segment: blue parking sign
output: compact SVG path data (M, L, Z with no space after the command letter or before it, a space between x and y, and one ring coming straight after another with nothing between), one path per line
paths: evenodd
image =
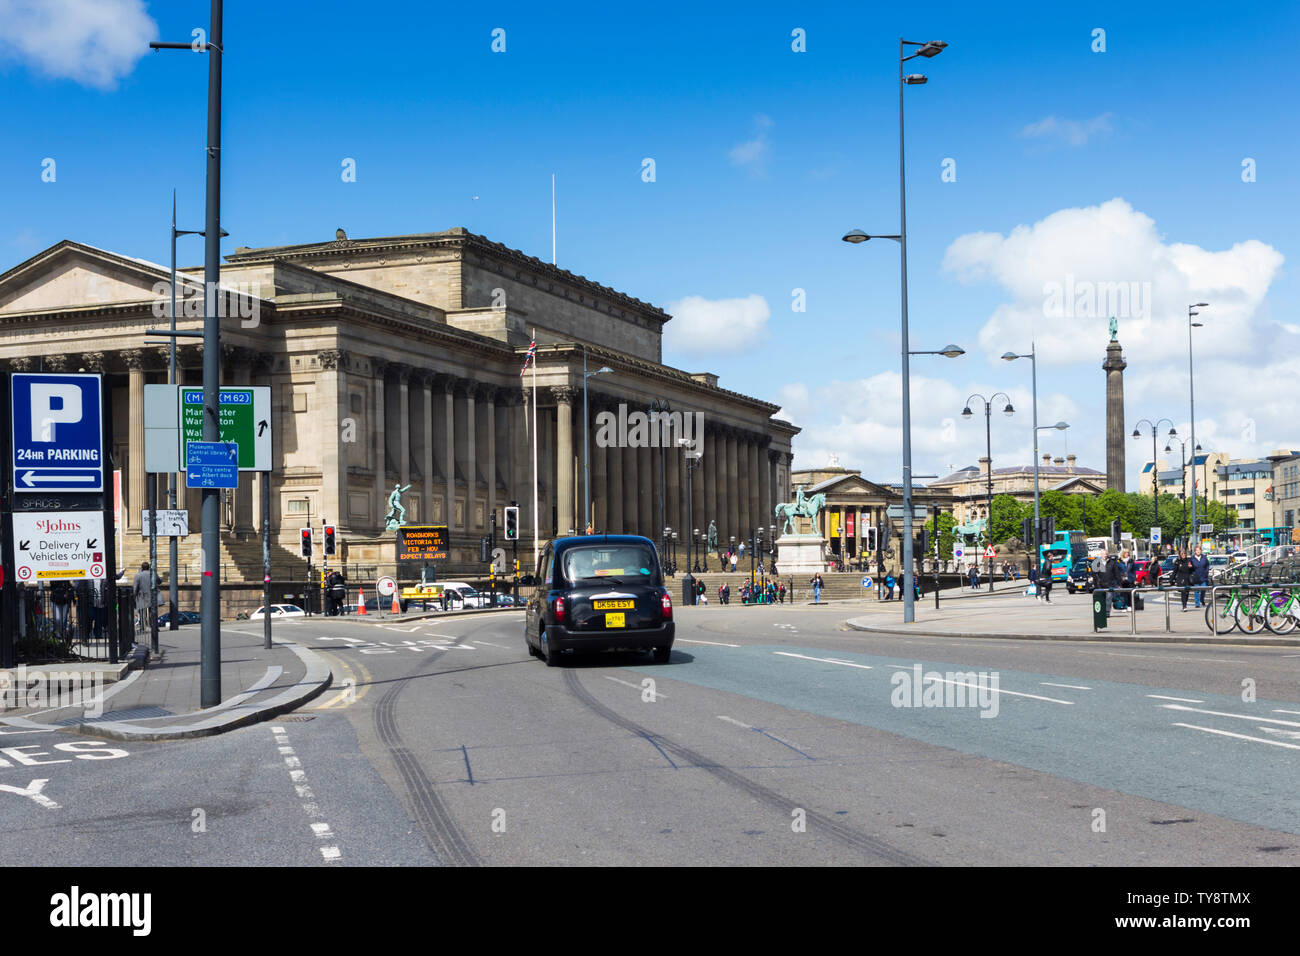
M13 472L14 490L20 492L79 492L100 493L104 492L101 391L100 374L14 373L11 378Z

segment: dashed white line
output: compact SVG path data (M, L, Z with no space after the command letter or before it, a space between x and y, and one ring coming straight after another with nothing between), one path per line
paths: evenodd
M789 652L782 652L778 651L773 653L777 655L835 664L862 669L874 669L869 665L864 665L841 660L816 657Z
M286 766L290 768L301 768L301 760L296 756L288 756L284 758Z
M312 823L311 828L317 837L323 839L332 839L334 835L329 823Z
M676 643L687 643L730 647L734 648L741 647L742 645L730 643L706 641L680 638L676 638Z
M646 690L641 685L622 680L605 674L605 678L620 684L639 691ZM666 698L666 695L656 690L654 693L655 698Z
M1278 724L1290 727L1300 728L1300 723L1273 718L1261 717L1250 715L1215 711L1189 707L1178 704L1167 704L1161 706L1167 709L1192 712L1215 716L1221 716L1260 722Z
M280 754L285 755L290 755L294 753L293 747L289 746L280 746L278 749Z
M481 644L489 646L496 647L504 649L512 649L505 645L501 645L481 640L476 640L471 643L477 644Z
M1068 689L1091 690L1091 687L1080 685L1072 685L1060 683L1046 682L1040 682L1040 685L1058 687Z
M1300 715L1300 711L1295 711L1279 709L1274 709L1273 712L1276 713L1281 713L1293 715Z
M302 802L302 809L310 817L321 817L319 806L314 802L314 795L307 785L305 772L301 768L301 759L293 754L293 748L288 745L288 737L282 726L273 726L271 729L279 746L278 750L283 756L297 795ZM336 836L327 822L310 822L310 828L318 840L332 840ZM323 861L328 864L340 861L342 857L341 849L336 845L319 847Z
M1187 703L1204 703L1203 700L1183 698L1163 695L1149 694L1145 696L1152 699L1166 700Z
M1221 730L1182 723L1174 723L1173 726L1197 730L1208 733L1272 745L1292 749L1300 749L1300 744L1293 744Z
M752 726L725 715L718 715L718 719L722 720L745 729L752 729Z
M335 846L328 846L326 847L321 847L320 851L325 862L338 862L341 858L341 852L339 848Z

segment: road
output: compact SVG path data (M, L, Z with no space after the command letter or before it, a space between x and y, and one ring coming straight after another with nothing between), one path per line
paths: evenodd
M297 713L210 739L121 744L60 733L5 732L0 738L0 862L76 865L702 865L1296 865L1300 860L1300 654L1293 649L907 637L849 631L842 607L678 608L678 641L669 665L630 654L581 659L550 669L524 650L520 611L395 622L314 619L276 623L283 633L328 656L337 686Z

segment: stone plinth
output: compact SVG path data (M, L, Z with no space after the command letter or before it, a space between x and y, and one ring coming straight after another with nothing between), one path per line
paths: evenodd
M824 558L825 539L821 535L813 534L787 534L777 539L777 566L781 574L822 573L826 573L826 562Z

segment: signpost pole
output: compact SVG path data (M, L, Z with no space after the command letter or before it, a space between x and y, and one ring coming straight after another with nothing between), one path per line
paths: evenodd
M272 646L271 592L270 543L270 470L261 472L262 549L264 580L263 611L263 626L264 648L269 650Z
M157 475L146 474L150 529L149 545L150 565L150 610L149 614L150 628L151 652L156 655L160 652L159 644L157 612L158 593L157 552Z
M17 582L15 578L16 565L12 524L13 491L8 466L0 485L0 549L3 555L3 581L0 586L0 668L12 668L15 663L15 644L17 632ZM3 395L0 399L0 408L4 409L0 421L6 423L0 430L0 442L4 449L4 462L10 462L12 455L10 445L11 439L11 384L12 373L5 373L0 379L3 384Z
M104 528L104 609L111 663L119 663L119 621L118 604L116 538L114 495L108 488L108 457L101 445L100 458L105 480L101 500ZM113 436L111 397L107 374L102 374L100 380L101 436ZM101 438L103 444L110 444L109 438Z

